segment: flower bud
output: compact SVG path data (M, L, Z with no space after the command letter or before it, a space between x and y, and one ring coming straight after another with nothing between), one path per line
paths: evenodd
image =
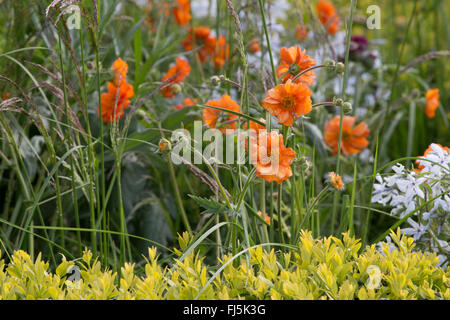
M87 61L86 64L86 73L91 74L96 72L96 65L95 61Z
M344 102L343 99L334 97L333 100L333 104L338 107L342 107Z
M141 119L140 120L147 118L145 117L148 117L145 111L141 109L137 109L136 111L136 115L137 119Z
M170 89L172 93L176 95L177 94L181 92L182 90L182 86L180 84L176 83L172 85L171 85Z
M220 77L216 76L212 76L210 79L211 84L214 86L219 86L221 82L221 81Z
M324 65L330 70L334 70L336 65L336 62L333 60L329 60L325 61Z
M352 111L352 107L351 103L347 102L345 102L342 104L343 112L346 114L351 112Z
M162 137L159 143L159 148L161 153L169 153L171 151L172 147L170 141Z
M340 74L344 73L345 69L345 67L344 63L340 62L338 62L337 64L336 62L335 69L336 73Z

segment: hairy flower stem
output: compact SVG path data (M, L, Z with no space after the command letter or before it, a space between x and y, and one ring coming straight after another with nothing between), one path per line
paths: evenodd
M226 0L230 13L234 20L235 24L235 29L238 36L238 42L239 50L241 58L241 62L243 66L243 74L241 96L240 102L244 107L244 114L249 114L249 106L248 83L248 66L244 43L244 39L242 30L240 20L234 9L233 5L231 0ZM241 166L242 165L238 164L239 180L239 186L241 194L236 210L242 214L242 221L244 229L246 247L250 247L250 244L248 232L248 218L246 210L244 206L241 211L241 205L245 198L246 193L252 179L255 171L253 169L251 174L248 176L247 181L244 187L242 185L242 179ZM247 118L247 128L251 127L250 126L250 122ZM238 118L238 122L240 125L240 118ZM235 229L234 225L232 229ZM233 249L234 247L234 241L233 243Z
M275 87L278 82L276 77L276 73L271 46L269 34L266 21L266 15L264 5L264 0L259 0L259 5L260 9L261 17L263 24L264 32L267 44L267 47L270 59L271 65L272 74L274 85ZM273 208L274 210L273 199L274 187L273 182L270 185L270 203L269 216L272 222L273 220ZM269 112L266 112L266 125L267 131L271 132L271 116ZM269 229L270 227L270 241L273 242L274 234L274 223L271 223ZM265 198L265 194L261 195L266 199Z
M176 198L178 209L181 215L182 219L187 231L191 234L192 234L192 229L190 225L185 211L176 179L175 171L173 165L171 158L169 153L167 158L170 177L174 190Z
M322 64L320 65L316 65L306 69L297 74L292 80L292 82L294 82L304 74L315 69L326 67L325 68L329 67L327 66ZM284 78L284 76L281 77Z
M356 7L357 0L351 0L351 5L350 16L347 23L346 41L345 60L345 66L342 85L341 96L344 98L347 85L349 69L348 67L349 57L350 42L352 30L353 18L354 11ZM338 148L337 159L336 172L339 176L341 173L341 151L342 131L344 111L342 107L340 110L339 139L338 140ZM332 216L331 223L331 234L334 235L335 228L337 206L339 198L339 194L336 190L334 193L333 202Z

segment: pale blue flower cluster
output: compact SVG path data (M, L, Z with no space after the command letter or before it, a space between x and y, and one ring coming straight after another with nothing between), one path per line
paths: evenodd
M401 230L406 234L411 236L426 249L434 251L440 254L444 257L450 255L449 233L450 193L450 154L437 144L431 144L431 151L417 161L420 171L409 170L399 163L393 166L394 175L385 176L376 175L377 183L373 185L372 202L392 207L390 214L401 218L408 216L407 222L410 226Z

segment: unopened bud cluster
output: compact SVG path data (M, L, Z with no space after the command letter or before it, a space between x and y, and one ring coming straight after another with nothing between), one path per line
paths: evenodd
M342 108L344 113L346 114L351 112L352 110L352 106L350 102L344 102L343 99L334 97L333 100L333 104L338 107L340 107Z
M333 60L327 60L324 64L325 67L330 71L334 71L338 74L340 74L344 73L345 69L345 64L341 62L337 62Z

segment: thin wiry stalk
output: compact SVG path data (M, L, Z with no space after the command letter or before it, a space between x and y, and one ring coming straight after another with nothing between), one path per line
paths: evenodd
M104 149L103 141L104 137L104 130L102 114L101 94L100 83L100 71L99 52L100 30L98 26L100 25L100 14L98 0L93 0L94 8L94 12L93 16L97 26L95 35L93 35L96 70L96 86L98 98L99 111L100 143L100 173L101 179L100 184L97 184L97 199L100 199L100 193L99 189L101 188L101 203L99 200L98 212L96 213L106 221L106 216L105 191L106 187L105 182L105 172ZM97 245L96 234L92 232L91 237L91 244L94 255L96 254L97 250ZM95 229L95 216L91 216L91 227Z
M94 180L98 181L94 172L94 158L95 158L89 116L89 112L87 102L87 97L86 86L87 82L86 75L86 69L84 49L84 39L83 28L80 28L79 31L80 45L80 49L82 72L82 80L80 84L81 93L83 101L85 108L83 111L84 116L86 125L88 148L87 146L88 158L89 190L89 205L91 221L92 223L92 217L95 222L95 206L96 199L94 192ZM104 238L105 247L104 245L103 257L105 265L108 265L109 247L107 239L105 233Z
M354 11L356 7L357 0L351 0L351 5L350 16L347 22L346 42L345 59L345 66L342 85L341 96L344 97L347 85L349 66L349 56L350 42L352 30L353 18ZM342 107L340 110L339 137L338 140L338 149L337 158L336 173L340 175L341 173L341 152L342 130L344 111ZM336 215L337 205L339 197L339 192L335 191L333 200L333 204L331 226L331 233L334 234L334 228L336 219Z
M66 87L65 72L62 54L61 37L62 32L60 33L58 38L59 52L60 64L62 80L63 87L64 101L64 106L66 117L66 124L68 128L67 136L71 136L71 135L68 106L67 97ZM74 207L75 221L77 229L80 227L78 204L76 187L74 166L73 157L70 157L70 166L72 189L72 199ZM76 233L77 237L78 247L78 252L80 256L82 252L81 233L79 231ZM69 149L71 146L70 141L73 141L70 139L68 139L69 143ZM63 234L64 237L64 230L62 230Z

